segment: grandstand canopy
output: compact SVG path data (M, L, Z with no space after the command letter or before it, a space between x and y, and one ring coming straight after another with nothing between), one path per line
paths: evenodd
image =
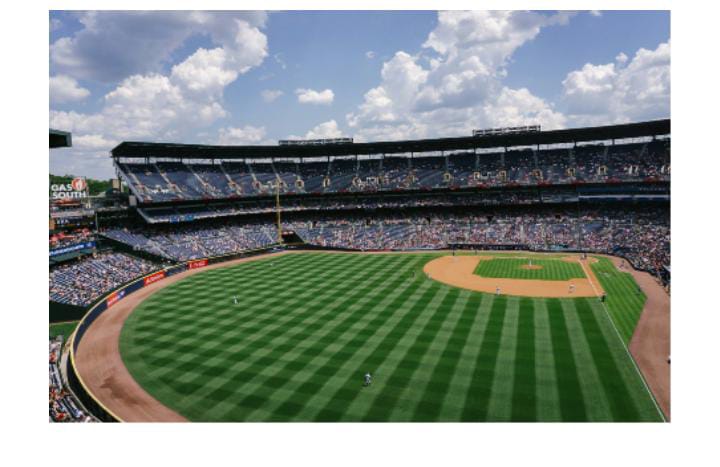
M385 154L436 151L469 150L477 148L488 148L555 144L646 137L670 134L670 119L606 126L545 131L520 134L510 134L475 137L471 136L463 137L381 142L298 146L220 146L189 144L138 142L123 142L111 151L112 157L158 157L200 159L240 159L341 156L376 154Z
M49 147L52 148L71 147L72 145L71 133L59 130L49 129Z

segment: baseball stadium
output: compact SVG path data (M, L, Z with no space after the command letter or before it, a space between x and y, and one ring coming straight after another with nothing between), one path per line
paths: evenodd
M539 126L491 128L460 137L396 141L356 142L351 138L282 140L275 145L202 145L124 141L110 155L116 176L103 196L91 196L83 177L50 185L50 341L51 421L166 422L667 422L670 416L670 119L545 131ZM50 130L52 147L72 145L70 133Z

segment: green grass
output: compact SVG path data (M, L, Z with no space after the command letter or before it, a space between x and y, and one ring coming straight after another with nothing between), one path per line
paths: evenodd
M657 421L662 420L601 304L595 299L532 299L484 294L447 286L426 278L420 271L437 254L383 255L304 253L277 257L199 273L161 290L142 303L124 325L120 341L121 356L134 378L153 396L192 421ZM375 378L371 387L362 388L362 375L369 370ZM238 295L241 303L233 305L232 295Z
M625 343L628 344L639 319L647 297L638 286L630 273L619 271L612 263L610 259L603 257L596 257L599 261L591 265L594 273L600 282L607 295L606 300L606 305L609 313Z
M62 334L66 341L70 335L74 330L78 323L78 321L74 321L70 322L67 322L52 324L49 325L49 337L54 338Z
M474 274L484 277L493 278L502 278L536 280L549 280L566 281L575 278L584 278L586 277L580 264L563 261L559 259L519 258L505 257L496 257L489 260L481 260L475 269ZM542 269L523 269L522 266L526 266L530 264L531 260L533 266L540 266Z

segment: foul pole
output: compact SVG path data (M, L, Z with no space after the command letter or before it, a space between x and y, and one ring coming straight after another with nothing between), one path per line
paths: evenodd
M280 185L279 180L276 183L276 213L277 229L278 239L278 243L281 244L283 243L282 234L281 222L280 203Z

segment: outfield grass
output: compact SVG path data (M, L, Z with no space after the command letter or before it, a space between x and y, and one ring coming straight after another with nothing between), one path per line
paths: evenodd
M157 399L193 421L657 421L662 420L600 302L596 299L537 299L497 296L450 287L426 278L421 267L436 254L384 255L305 253L277 257L199 273L161 290L142 303L129 318L121 332L120 347L123 360L134 378ZM373 385L363 389L361 376L368 371L374 375ZM241 304L233 305L232 296L238 294Z
M71 322L67 322L52 324L49 325L49 337L54 339L59 335L63 336L66 341L70 335L74 330L78 323L78 321L73 321Z
M607 309L624 341L628 344L639 319L646 300L646 296L639 287L630 273L619 271L607 257L596 257L599 261L591 265L593 271L607 294L606 303Z
M587 278L580 264L575 262L571 263L557 259L519 258L505 257L497 257L489 260L481 260L473 273L482 277L495 278L525 279L532 280L548 280L565 281L576 278ZM542 269L523 269L522 267L530 264L531 260L533 266L540 266Z

